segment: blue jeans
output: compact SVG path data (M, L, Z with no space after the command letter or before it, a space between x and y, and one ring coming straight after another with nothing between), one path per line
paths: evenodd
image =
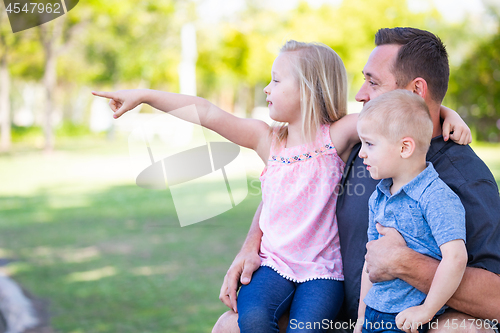
M362 332L365 333L393 332L405 332L397 328L395 319L398 313L386 313L380 312L367 306L365 312L365 323L364 321ZM423 328L419 328L419 333L427 332L428 324L424 325L423 324Z
M237 303L238 311L238 322L241 333L254 332L262 333L271 332L279 333L278 322L279 318L289 309L290 313L290 320L286 332L324 332L336 316L342 304L344 293L343 282L329 279L318 279L300 283L295 283L284 278L269 267L261 266L253 275L251 282L247 285L243 285L239 291Z

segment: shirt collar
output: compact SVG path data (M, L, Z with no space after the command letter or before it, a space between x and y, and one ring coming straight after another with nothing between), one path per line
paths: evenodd
M377 185L377 189L388 197L391 197L390 188L391 187L393 182L392 179L393 178L385 178L387 179L382 179Z
M438 173L435 170L431 162L427 162L427 167L418 175L408 183L403 186L395 195L402 191L403 191L411 198L416 201L418 201L424 191L429 185L434 180L439 177ZM384 193L387 197L391 197L390 188L392 184L392 178L388 178L380 181L377 187L380 192Z
M442 135L438 135L440 136L434 137L431 141L431 143L429 149L427 153L426 158L427 161L432 160L432 158L449 142L453 140L448 140L448 142L445 142Z

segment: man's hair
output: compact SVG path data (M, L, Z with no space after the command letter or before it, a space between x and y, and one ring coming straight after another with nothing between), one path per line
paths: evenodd
M320 125L332 123L347 114L347 103L348 93L347 74L343 62L336 52L328 46L320 43L308 43L289 40L284 44L280 50L281 53L289 53L292 55L291 59L294 70L294 76L297 78L300 89L302 126L302 133L304 137L310 141L314 139L313 135L319 129ZM278 140L281 141L287 137L287 126L282 126L278 133Z
M405 137L410 137L414 139L416 144L416 149L422 153L426 153L430 145L433 131L433 123L427 106L423 98L416 94L403 89L397 89L381 95L365 104L359 116L358 121L368 120L371 125L377 129L377 133L379 133L392 142L396 142Z
M378 46L388 44L402 45L401 46L391 72L395 75L398 88L405 88L414 78L421 77L426 81L429 89L430 95L434 101L441 103L448 89L449 71L448 55L445 46L439 38L430 32L413 28L403 27L380 29L375 36L375 44Z

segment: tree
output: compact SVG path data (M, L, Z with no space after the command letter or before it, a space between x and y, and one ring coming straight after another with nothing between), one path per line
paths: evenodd
M9 33L8 29L10 28L7 22L7 14L2 2L0 6L0 151L6 151L10 150L11 142L10 98L10 76L8 66L9 39Z
M4 5L0 2L0 151L6 152L10 150L11 146L11 105L10 101L12 76L13 77L23 72L23 68L32 67L34 61L25 56L26 52L26 46L33 43L32 35L24 31L14 34L12 32ZM16 58L16 61L11 61Z
M44 148L48 153L54 149L55 140L53 130L52 117L54 105L54 92L56 85L57 73L56 71L57 59L61 52L63 44L60 41L62 35L63 25L67 17L63 16L56 19L55 21L41 25L39 29L40 33L40 39L43 47L44 55L44 71L43 82L45 90L44 122L43 124L45 143Z
M105 2L92 0L87 3L85 10L91 11L90 22L84 33L78 36L78 43L63 60L62 70L72 70L75 66L75 62L85 64L85 68L78 70L72 78L87 84L113 86L135 82L144 81L150 86L167 82L172 84L176 83L176 69L173 65L179 62L180 43L178 36L180 32L179 19L175 17L176 9L174 1L126 1L110 0ZM75 10L75 15L81 13Z
M343 60L347 70L351 85L351 97L355 94L362 82L361 71L370 51L374 48L374 35L380 27L409 26L424 27L429 18L439 17L435 10L428 13L413 13L408 10L406 2L395 0L379 0L375 6L372 0L357 0L343 1L337 5L325 4L319 7L313 7L306 1L300 2L297 7L291 10L270 10L268 1L264 0L247 1L247 9L243 12L234 14L232 21L223 22L217 27L204 28L200 40L198 68L202 82L199 91L208 95L214 91L221 90L230 95L241 98L241 91L247 91L252 102L256 99L252 94L260 94L262 104L265 99L260 91L270 81L270 69L281 45L288 39L310 42L321 42L333 48Z

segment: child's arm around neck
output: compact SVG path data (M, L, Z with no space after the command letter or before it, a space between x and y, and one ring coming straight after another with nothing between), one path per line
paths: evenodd
M241 146L255 150L264 162L265 164L268 159L271 140L269 133L269 125L262 121L253 119L240 118L224 111L208 101L200 97L184 95L147 89L136 89L132 90L122 90L114 92L92 92L94 95L111 99L110 106L114 114L114 118L118 118L126 112L134 108L142 103L148 104L155 108L164 112L168 112L177 117L187 121L201 125L216 132L232 142ZM188 112L184 112L181 108L192 105L196 107L197 115Z
M350 114L345 116L331 124L330 129L330 134L331 140L336 149L337 153L344 162L346 162L349 156L354 145L360 141L357 131L357 125L358 113L354 114Z

